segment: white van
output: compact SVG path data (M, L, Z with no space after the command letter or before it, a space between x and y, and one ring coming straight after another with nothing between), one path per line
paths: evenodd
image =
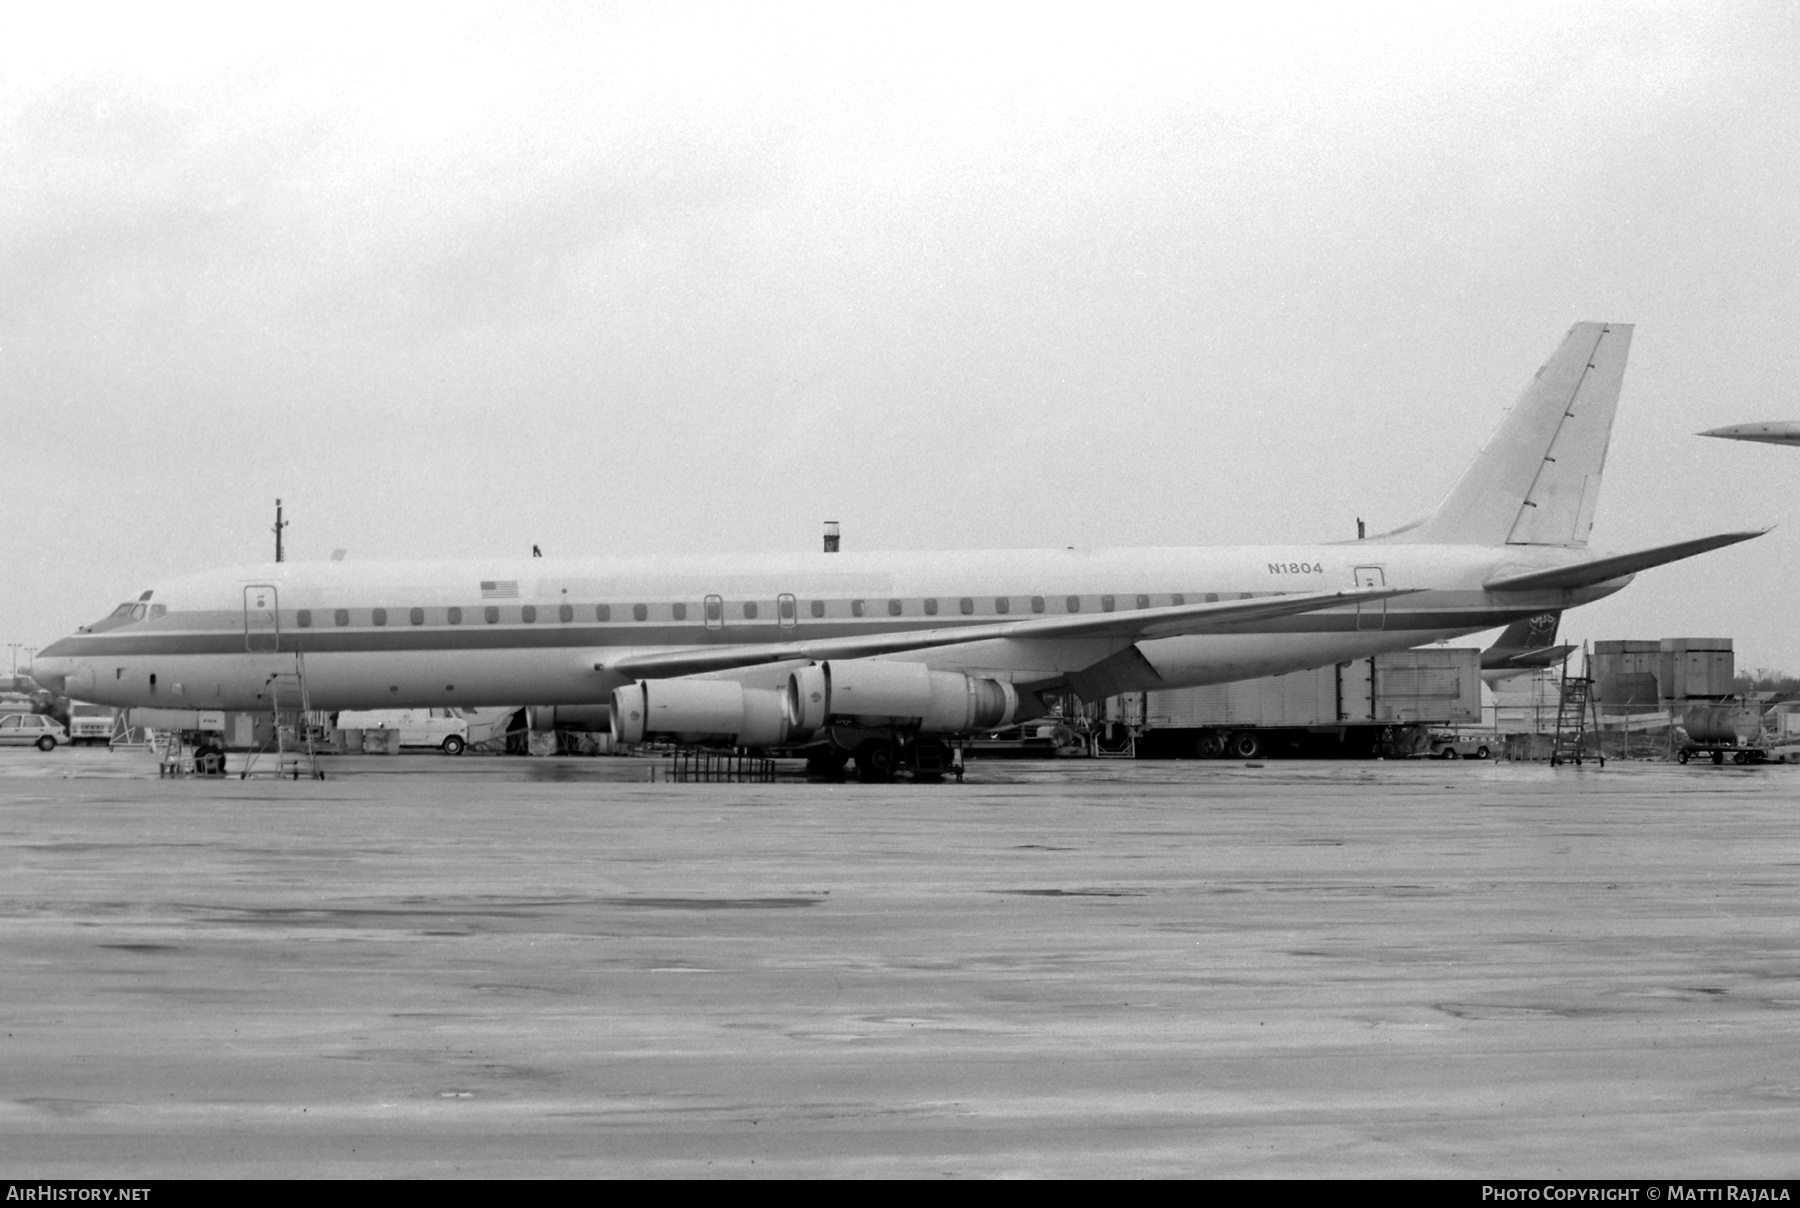
M458 710L447 708L420 708L400 710L343 711L338 714L337 724L340 729L394 730L399 732L401 747L435 747L450 755L460 755L469 743L469 721Z

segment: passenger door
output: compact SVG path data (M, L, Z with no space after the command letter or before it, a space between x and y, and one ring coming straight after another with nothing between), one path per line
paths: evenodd
M1384 630L1386 600L1360 601L1357 607L1357 630ZM1356 586L1360 588L1381 588L1385 586L1384 569L1379 566L1356 567L1354 573Z
M253 653L273 653L279 650L279 607L277 589L272 585L250 585L243 589L246 650Z

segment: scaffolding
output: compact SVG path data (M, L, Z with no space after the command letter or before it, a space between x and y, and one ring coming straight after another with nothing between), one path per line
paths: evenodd
M668 763L661 768L652 767L652 780L679 783L773 783L776 778L776 764L773 759L750 755L737 751L689 750L671 751Z

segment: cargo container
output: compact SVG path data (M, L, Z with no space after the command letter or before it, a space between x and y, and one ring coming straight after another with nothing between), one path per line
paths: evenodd
M1662 642L1640 640L1607 640L1594 643L1590 665L1595 697L1605 709L1657 708L1662 700L1659 676L1662 663Z
M1691 702L1721 701L1736 693L1733 642L1727 638L1667 638L1659 641L1615 640L1595 642L1588 667L1594 683L1594 697L1605 712L1616 715L1655 711L1680 713Z
M1732 640L1728 638L1671 638L1660 642L1658 679L1663 700L1676 702L1692 699L1721 699L1735 693L1735 670Z
M1197 688L1145 691L1109 701L1107 718L1132 729L1138 753L1148 757L1254 757L1265 754L1356 756L1427 754L1465 746L1440 735L1435 743L1428 727L1478 725L1481 721L1479 649L1438 647L1396 652L1286 675Z

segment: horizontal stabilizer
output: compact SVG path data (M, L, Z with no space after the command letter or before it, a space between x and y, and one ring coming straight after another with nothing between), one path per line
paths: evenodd
M907 632L890 632L778 643L684 648L634 653L595 663L595 669L641 678L662 678L706 673L788 661L862 658L997 639L1120 639L1129 641L1213 631L1240 624L1382 600L1423 590L1410 588L1312 592L1096 614L1046 617Z
M1610 556L1553 568L1509 575L1487 581L1484 586L1488 591L1517 592L1592 586L1661 565L1758 537L1770 530L1764 530L1721 534L1630 553Z

